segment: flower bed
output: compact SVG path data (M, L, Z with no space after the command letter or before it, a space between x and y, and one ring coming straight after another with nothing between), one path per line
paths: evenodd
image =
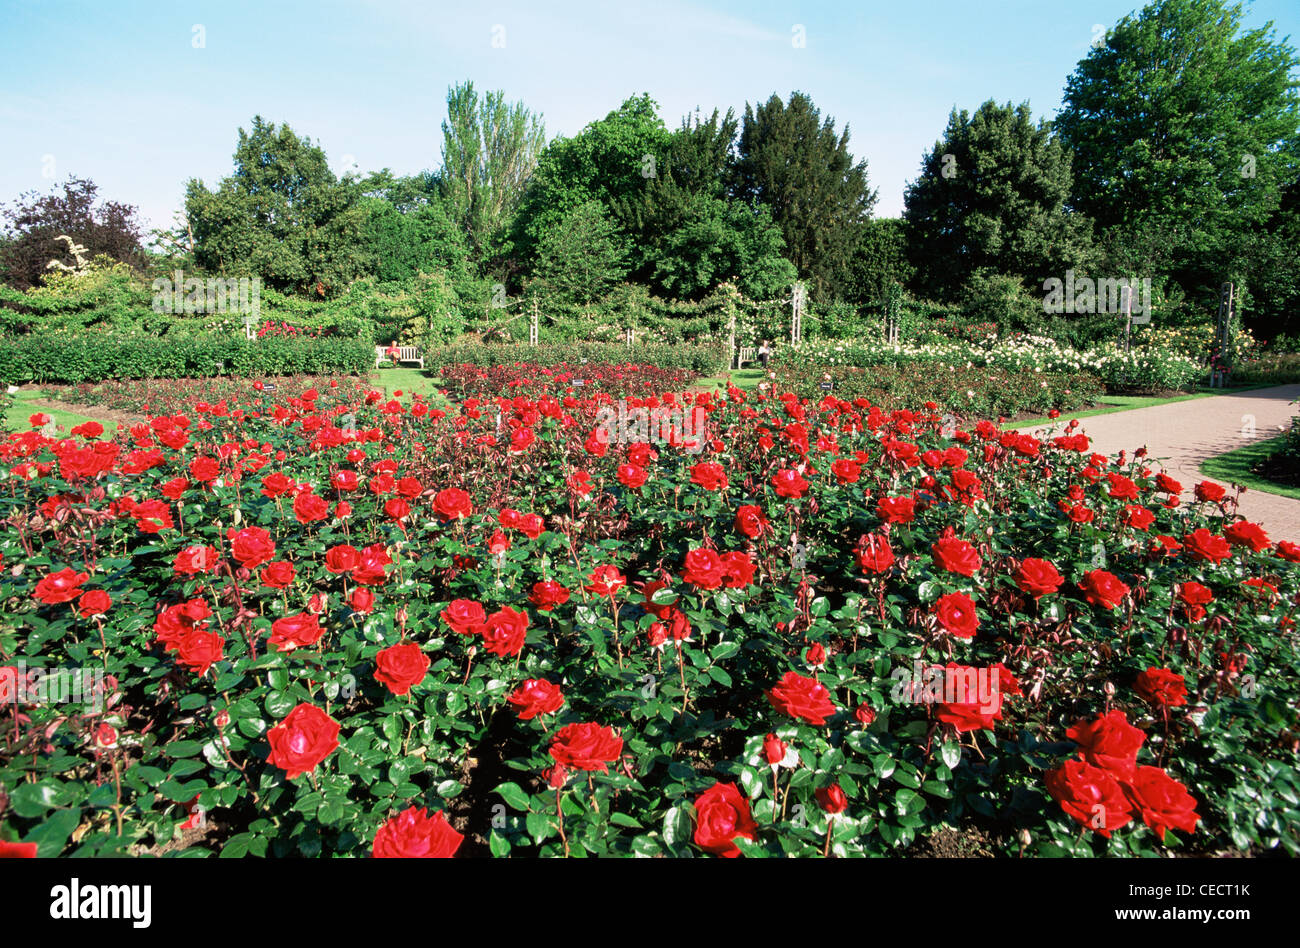
M574 364L561 362L553 365L522 363L493 365L449 364L441 366L440 375L450 394L460 396L502 394L536 396L544 394L579 394L598 392L622 396L644 396L686 387L698 377L695 372L633 363L610 364L606 363Z
M1211 484L1178 505L1179 487L1140 459L1090 456L1086 439L1069 432L1043 442L984 423L951 431L937 413L885 412L864 401L699 393L627 401L682 422L666 439L607 444L598 435L608 395L469 398L454 415L342 385L282 398L279 391L162 416L106 446L24 432L6 440L0 535L0 697L0 850L42 855L209 851L230 855L854 855L916 852L940 826L978 834L1000 853L1142 855L1298 848L1296 601L1300 547L1271 543Z

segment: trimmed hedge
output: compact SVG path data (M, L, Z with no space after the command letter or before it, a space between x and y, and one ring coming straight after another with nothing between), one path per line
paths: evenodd
M50 334L0 339L0 383L76 383L127 378L197 378L227 375L244 376L315 374L361 374L374 365L374 347L368 340L349 338L303 338L267 337L253 343L234 335L169 335L165 337L105 334Z
M583 362L614 365L632 363L668 368L689 370L703 376L727 369L729 353L725 343L669 344L656 343L628 345L620 343L574 343L540 344L539 345L462 343L425 351L426 367L437 368L450 364L503 365L518 363L547 366L563 363L577 365Z

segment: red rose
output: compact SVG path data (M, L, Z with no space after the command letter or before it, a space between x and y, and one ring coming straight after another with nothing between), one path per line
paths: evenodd
M1193 833L1199 818L1195 810L1197 802L1188 792L1185 786L1168 775L1162 768L1151 766L1138 767L1123 789L1147 825L1164 841L1166 831L1171 828Z
M1037 558L1027 558L1022 562L1013 575L1018 588L1038 599L1045 595L1055 593L1064 582L1064 578L1050 561Z
M9 858L36 858L38 849L38 843L13 843L0 840L0 859Z
M285 561L275 561L267 564L259 574L263 585L271 588L282 589L292 583L296 575L296 571L292 563Z
M746 552L732 551L722 555L720 559L723 572L724 584L729 588L745 588L752 584L756 565Z
M830 815L837 815L847 809L848 801L846 794L838 784L832 784L823 788L819 788L814 791L814 796L823 810Z
M1114 609L1130 591L1129 587L1112 574L1103 570L1092 570L1084 575L1078 586L1083 591L1085 599L1091 604L1110 610Z
M1300 545L1290 541L1284 540L1277 543L1276 552L1278 556L1290 562L1300 562Z
M393 695L406 695L411 688L423 681L430 666L430 659L416 643L399 643L379 651L375 658L376 665L375 678L386 686Z
M771 478L772 485L779 496L795 499L801 498L810 485L795 469L783 469Z
M719 463L704 462L691 467L691 481L707 490L714 491L725 490L728 486L728 479L724 469Z
M220 468L217 460L209 457L197 457L189 466L189 471L196 480L205 483L215 480L220 475Z
M1231 524L1224 529L1224 535L1230 544L1248 546L1253 552L1260 552L1269 548L1271 541L1261 527L1256 524L1243 520Z
M763 755L769 766L776 770L788 754L788 745L776 737L775 733L768 733L763 744Z
M877 502L877 514L884 523L905 525L911 522L915 516L915 500L910 497L884 497Z
M754 505L742 505L737 511L735 519L735 526L736 530L751 539L758 539L768 527L768 522L761 508Z
M623 740L612 729L593 723L576 723L565 726L555 734L549 752L558 764L586 771L608 772L607 764L618 760L623 751Z
M876 713L869 703L865 702L857 707L854 712L854 716L857 721L865 727L869 727L874 721L876 717Z
M236 532L232 530L227 533L230 543L232 557L247 569L251 570L273 559L276 551L275 545L268 530L258 527L248 527Z
M488 617L481 633L485 643L485 650L499 656L516 655L523 649L528 627L528 617L526 613L516 611L508 607L504 607Z
M1151 511L1144 507L1133 505L1126 505L1122 511L1121 520L1124 524L1139 530L1146 531L1155 520L1155 516Z
M458 488L447 488L438 492L434 499L434 508L442 520L446 522L470 516L473 510L471 498L467 492Z
M693 837L695 844L705 851L728 858L737 858L741 854L734 842L737 837L753 840L758 829L753 819L747 798L738 791L734 784L717 782L694 801L696 829Z
M356 612L360 614L370 614L373 610L376 598L374 592L368 588L362 586L354 589L351 594L349 601L351 608Z
M831 466L831 470L840 485L855 483L859 480L861 469L857 462L847 459L837 459Z
M360 553L355 547L345 544L332 547L326 554L325 561L326 570L334 574L340 574L352 571L360 562Z
M296 520L300 523L304 524L325 519L328 515L328 505L326 501L310 491L304 491L296 496L293 503L293 512Z
M596 568L588 577L588 584L584 586L585 590L595 595L613 597L625 586L627 581L617 568L611 564L606 564Z
M831 700L829 691L818 680L801 676L790 670L784 675L779 684L768 690L767 695L774 708L792 717L810 724L821 726L826 723L826 718L836 713L836 708Z
M1132 773L1135 766L1137 753L1146 736L1144 732L1128 723L1125 712L1115 709L1090 721L1081 720L1066 731L1066 736L1077 743L1083 757L1092 765L1111 772L1122 778Z
M295 615L283 617L273 622L269 643L282 652L288 652L300 647L310 646L318 642L324 631L316 617L310 613L300 613Z
M870 573L879 573L886 572L895 563L895 557L890 545L885 537L874 534L868 534L861 537L855 550L855 558L861 570Z
M1218 563L1230 556L1231 552L1228 542L1222 537L1214 535L1207 528L1199 528L1183 537L1184 547L1194 559Z
M689 550L685 557L682 579L700 589L709 590L718 589L722 584L726 572L721 557L713 550L705 548Z
M103 590L89 590L84 592L79 601L79 611L83 618L89 618L106 614L112 604L111 596Z
M570 591L558 582L548 580L535 583L529 596L530 600L542 611L552 611L556 605L566 604L570 597Z
M1107 839L1113 831L1131 822L1133 816L1130 803L1118 781L1109 772L1078 759L1073 759L1046 773L1044 779L1049 793L1068 815L1084 826L1094 829Z
M556 712L563 706L565 699L559 687L544 679L528 679L506 699L514 706L521 720L529 720L540 714L548 714Z
M215 632L209 631L204 627L196 627L183 632L175 641L175 648L177 655L177 663L192 670L202 678L211 666L224 657L223 651L225 640Z
M191 577L200 573L215 572L218 560L217 550L209 546L195 545L183 549L177 554L173 566L173 570L176 575Z
M943 536L932 547L935 564L945 570L969 577L981 568L982 561L978 553L972 545L966 541L952 536Z
M935 614L941 626L949 633L960 638L973 638L979 625L975 602L962 592L953 592L940 597L935 606Z
M1134 683L1134 691L1145 700L1158 705L1170 707L1185 705L1187 696L1184 677L1166 668L1150 667L1138 675Z
M1206 481L1202 481L1195 486L1195 496L1198 501L1204 501L1215 502L1224 498L1225 494L1225 489L1221 486L1211 482Z
M942 697L953 699L935 703L935 717L940 722L951 726L961 733L994 728L995 722L1001 719L1005 694L1018 693L1018 685L1013 676L1002 667L994 666L998 672L996 682L987 676L992 669L986 671L949 662L942 670ZM913 682L913 688L926 687L926 682Z
M263 477L261 493L268 498L273 499L288 493L297 487L297 483L282 472L277 472Z
M451 858L465 837L453 829L440 811L428 818L426 809L412 807L389 820L378 829L374 840L372 854L374 858Z
M487 616L484 608L480 603L466 599L457 599L448 604L440 614L441 619L454 631L462 635L478 635L487 624Z
M271 728L267 735L271 750L267 762L284 769L289 780L312 770L338 748L340 725L321 709L313 705L303 703L294 708L276 727Z
M78 573L68 567L58 572L50 574L40 580L37 584L33 596L46 604L58 604L70 601L83 593L79 586L89 579L88 573Z

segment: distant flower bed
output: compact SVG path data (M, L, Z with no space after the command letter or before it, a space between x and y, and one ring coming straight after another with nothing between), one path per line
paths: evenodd
M615 364L594 363L586 364L559 363L551 365L540 365L522 362L502 365L444 364L439 371L448 393L459 396L482 395L505 395L576 394L600 392L621 396L634 396L683 389L696 380L697 374L690 370L631 363Z

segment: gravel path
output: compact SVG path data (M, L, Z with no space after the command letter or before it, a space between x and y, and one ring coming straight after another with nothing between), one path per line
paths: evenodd
M1080 419L1082 430L1093 440L1093 450L1107 454L1147 447L1149 459L1162 460L1168 473L1185 486L1184 499L1189 499L1193 485L1206 478L1198 469L1206 459L1282 433L1300 408L1290 403L1300 397L1300 383L1225 395L1196 399ZM1300 501L1249 489L1241 497L1239 512L1253 522L1259 523L1273 540L1300 541Z

